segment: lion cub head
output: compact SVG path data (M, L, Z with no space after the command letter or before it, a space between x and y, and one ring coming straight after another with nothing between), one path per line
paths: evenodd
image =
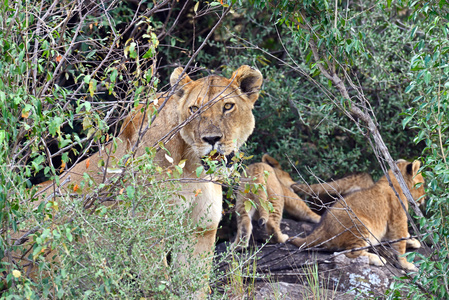
M257 70L249 66L244 65L237 69L229 79L221 76L213 75L193 81L188 75L181 76L183 68L176 68L170 77L171 86L177 86L176 92L173 96L178 103L178 123L187 122L180 132L183 139L192 149L199 158L209 155L214 150L216 156L228 157L244 143L253 131L255 122L252 110L255 102L258 98L263 79L262 74Z
M266 163L272 167L274 172L275 172L276 176L281 183L286 187L293 191L290 187L291 185L295 183L291 177L290 174L283 170L279 162L275 159L267 154L264 154L262 158L262 162Z
M410 190L412 197L417 201L419 205L423 205L425 201L424 178L420 172L419 174L419 170L421 166L421 162L416 160L412 163L408 162L404 160L398 160L396 163L399 169L403 175L405 181ZM390 175L393 181L393 184L397 184L397 181L395 177Z

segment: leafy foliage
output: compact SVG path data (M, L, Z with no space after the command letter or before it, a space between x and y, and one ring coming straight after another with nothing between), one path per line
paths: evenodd
M84 183L79 186L60 181L58 175L96 150L95 145L107 143L112 154L117 143L113 137L118 133L118 125L130 109L140 103L149 104L158 84L156 58L159 42L155 28L161 24L153 21L152 16L166 8L167 0L141 4L144 14L127 2L90 2L2 1L0 5L0 103L0 144L1 170L0 177L1 237L0 241L1 269L4 275L3 297L36 299L45 298L89 298L156 297L162 299L171 299L192 294L201 288L207 271L201 269L199 262L189 267L174 263L164 269L164 255L170 252L174 261L181 250L191 252L183 241L194 232L187 219L179 216L180 207L172 207L167 200L178 190L176 172L182 172L181 166L171 173L173 184L157 182L154 177L165 171L153 164L153 151L149 149L147 155L139 159L118 161L119 167L127 170L117 180L96 185L86 173ZM66 197L44 198L36 194L37 188L30 184L40 182L44 178L52 180L56 186L67 185L74 193ZM32 260L37 262L37 274L28 274ZM92 192L89 197L82 197L79 192L88 187ZM106 201L112 201L112 206L100 205ZM119 205L124 209L113 209L113 205ZM89 158L82 163L89 164Z
M447 64L449 56L447 6L430 3L413 5L411 17L415 23L411 31L410 37L413 41L414 56L410 61L410 69L413 75L412 80L405 91L416 96L413 101L415 105L406 111L402 125L416 128L418 132L414 140L425 144L422 155L424 174L428 184L427 218L419 220L420 225L428 230L424 237L434 243L432 258L420 256L420 272L411 280L416 285L411 285L410 297L414 299L429 297L441 299L449 297L448 279L444 271L449 265L448 257L449 251L447 242L448 234L448 224L449 166L447 161L449 136L447 130L449 126L447 115L449 114L448 97L449 79L448 75L449 69Z

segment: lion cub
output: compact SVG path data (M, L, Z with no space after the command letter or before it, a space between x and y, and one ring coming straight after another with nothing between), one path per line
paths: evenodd
M334 250L345 250L378 244L382 240L394 240L409 237L406 214L384 175L379 181L370 187L350 194L340 201L333 205L323 217L321 222L315 230L308 236L304 238L295 238L290 242L299 247L309 247L322 245L326 248ZM397 165L414 199L418 199L424 196L423 177L418 171L420 167L420 162L416 161L412 163L398 160ZM401 267L407 270L416 271L417 267L400 256L405 253L407 241L403 240L391 245L396 252ZM370 264L379 266L384 265L385 260L377 255L370 253L366 250L345 253L347 257L354 258L361 255L368 256ZM389 175L395 190L399 193L401 199L406 209L408 209L408 203L391 169ZM414 186L421 183L419 187Z
M290 187L294 182L288 173L282 170L278 161L266 154L262 157L262 162L249 165L246 170L246 177L242 179L241 185L237 197L236 206L238 230L237 235L232 247L247 247L252 230L252 226L251 219L256 215L260 226L265 226L269 235L273 234L275 241L283 244L289 237L281 232L280 225L284 208L289 214L298 219L319 223L321 217L310 210L300 197L293 192ZM249 182L252 191L254 187L253 184L258 184L259 188L256 193L250 192L244 193L245 188ZM274 211L268 212L260 202L272 204ZM248 213L245 207L245 203L249 198L256 206L252 205ZM268 176L264 176L267 172ZM260 187L264 187L265 191Z
M329 206L337 201L341 197L345 198L351 193L372 187L375 183L370 174L361 172L346 176L340 179L322 183L307 185L309 184L304 184L296 183L292 185L292 189L296 192L312 195L315 202L310 205L313 210L320 214L324 213ZM416 238L406 240L407 247L413 248L417 249L421 247L421 244ZM424 204L425 197L421 197L418 201L419 206Z

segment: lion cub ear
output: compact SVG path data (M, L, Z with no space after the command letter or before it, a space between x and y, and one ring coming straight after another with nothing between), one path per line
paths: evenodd
M421 162L417 160L414 161L414 162L407 165L407 173L410 175L415 176L418 172L418 171L421 166Z
M419 160L415 160L413 163L413 175L414 177L417 173L418 175L419 168L421 168L421 162Z
M177 93L179 97L181 97L183 93L183 89L185 85L186 85L193 80L186 74L184 74L177 86ZM172 87L177 83L180 77L180 76L184 70L182 67L179 67L175 69L171 75L170 79L170 83Z
M280 165L278 161L272 157L267 154L264 154L262 158L262 162L266 163L273 167L274 168L280 169Z
M241 91L246 94L253 103L258 99L260 89L263 82L263 77L260 71L254 68L247 65L243 65L237 69L232 75L231 80L234 79L237 83Z

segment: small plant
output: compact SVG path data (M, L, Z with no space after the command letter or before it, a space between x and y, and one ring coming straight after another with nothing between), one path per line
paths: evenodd
M261 277L257 272L257 253L260 251L249 252L238 254L234 252L229 248L227 252L223 254L221 264L225 265L225 273L222 275L224 280L222 286L225 296L230 299L254 299L256 290L256 279L260 279ZM220 280L219 276L216 280Z
M330 289L329 288L331 284L320 276L320 273L318 269L318 263L313 263L315 264L308 265L303 268L305 274L305 278L304 282L307 286L303 291L303 299L309 299L318 300L337 299L336 291L338 287L338 284Z

